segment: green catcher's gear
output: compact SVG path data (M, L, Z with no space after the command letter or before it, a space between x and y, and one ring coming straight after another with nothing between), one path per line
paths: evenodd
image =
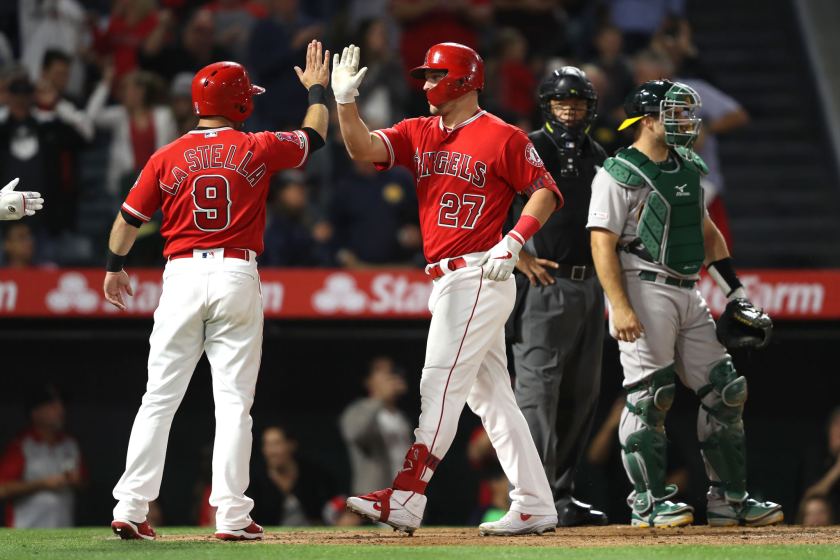
M636 494L631 519L632 527L649 528L657 527L661 528L685 526L691 524L694 519L693 513L694 508L684 503L674 503L670 501L664 501L651 504L647 493ZM676 492L676 487L671 486L674 490ZM650 512L646 513L649 508Z
M784 521L784 515L780 505L773 502L758 502L752 499L748 499L741 503L731 503L721 506L711 507L707 509L708 524L712 526L735 526L758 527L776 524Z
M758 349L766 347L772 338L773 324L769 316L756 308L750 301L744 298L738 298L730 300L717 322L716 331L718 341L728 348L753 348Z
M717 486L722 496L730 502L744 503L748 496L746 489L746 456L744 428L742 418L743 411L748 392L746 379L742 376L738 376L730 358L726 358L715 364L711 369L709 375L709 384L699 389L696 394L702 399L713 392L721 398L711 406L701 403L701 407L708 413L707 422L713 418L724 427L710 435L700 444L703 455L719 481L712 481L712 486Z
M684 84L667 80L653 80L638 86L629 93L625 100L624 107L627 118L617 130L623 130L645 116L658 114L660 123L665 127L665 142L672 147L685 146L689 151L698 138L702 119L695 117L695 110L702 106L699 94L692 88Z
M615 181L628 188L639 188L648 184L652 189L642 208L635 240L624 247L625 251L633 253L645 260L663 265L675 274L685 276L696 274L701 270L705 256L703 222L705 215L704 196L700 181L702 170L706 168L702 160L698 163L684 156L685 151L671 151L669 162L676 168L672 170L664 169L635 148L627 148L605 162L604 167Z
M638 495L644 494L649 497L644 509L640 510L634 504L634 510L644 514L654 503L666 500L676 493L676 487L665 487L666 473L666 440L664 426L665 417L673 402L675 391L675 371L673 364L655 372L649 380L630 389L627 393L632 394L646 389L651 394L632 404L628 401L626 405L630 412L638 417L645 427L629 436L623 446L625 466Z

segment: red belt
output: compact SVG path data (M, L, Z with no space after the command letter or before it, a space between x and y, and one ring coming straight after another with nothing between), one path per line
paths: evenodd
M449 260L448 267L450 271L454 271L463 268L467 266L466 260L462 257ZM440 261L430 266L427 272L433 279L437 279L445 274L440 265Z
M248 261L250 261L250 254L248 250L242 249L223 249L224 258L233 258ZM184 258L194 258L194 249L173 254L169 258L169 260L174 260Z

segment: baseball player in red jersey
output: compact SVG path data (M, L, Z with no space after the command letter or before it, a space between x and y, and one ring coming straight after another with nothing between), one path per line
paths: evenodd
M339 126L352 159L373 162L380 171L400 164L414 171L428 273L435 281L429 304L432 316L421 383L422 411L415 434L416 442L408 451L403 470L396 475L393 487L346 500L349 510L412 534L420 525L426 502L425 487L453 441L464 402L480 417L513 488L511 511L499 522L481 524L480 533L510 535L554 531L557 518L551 490L525 420L516 403L507 370L503 326L514 305L516 285L510 277L522 246L562 203L561 195L525 133L478 108L478 95L483 86L483 62L476 52L462 45L446 42L430 48L423 65L411 71L414 78L424 79L432 117L405 120L391 128L370 132L360 118L353 98L367 69L358 70L359 48L352 46L333 62L332 86L338 104ZM520 221L508 235L502 236L503 221L516 191L531 195Z
M210 64L196 75L191 86L194 110L201 118L196 129L153 154L125 201L113 227L104 290L106 299L124 311L121 289L132 295L129 277L122 267L124 257L132 246L139 228L160 208L163 213L161 232L165 239L166 264L162 294L151 333L147 389L133 427L128 448L126 470L112 493L119 502L114 511L113 531L124 539L155 539L155 534L146 521L148 503L158 497L170 425L199 358L205 351L211 366L216 422L210 504L217 507L215 537L225 540L261 539L264 530L249 517L254 502L244 494L248 486L252 442L250 414L260 362L263 324L262 304L255 257L262 252L266 201L270 178L277 170L302 166L311 152L323 146L329 120L324 91L329 81L328 51L322 60L322 44L314 42L308 46L306 71L295 68L301 81L309 91L310 106L300 131L247 134L239 132L253 109L252 97L265 91L251 84L246 69L233 61Z

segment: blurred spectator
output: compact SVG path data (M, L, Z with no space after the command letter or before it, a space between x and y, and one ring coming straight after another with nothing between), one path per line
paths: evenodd
M186 23L181 37L170 40L174 18L169 16L159 18L157 27L146 39L138 52L138 62L141 68L160 74L169 82L179 72L189 71L194 74L204 67L213 62L229 60L232 58L227 50L214 44L215 24L213 14L204 8L194 13Z
M834 512L831 501L828 498L818 495L804 499L800 505L797 525L812 526L831 526L835 524Z
M250 0L215 0L204 6L214 15L216 29L215 42L228 49L234 60L248 67L248 47L252 30L258 21L267 17L268 12L265 6L258 2Z
M176 122L177 132L176 136L181 136L196 128L200 117L194 114L191 91L191 86L194 76L191 72L183 72L176 75L172 80L170 87L170 104L174 118Z
M675 79L695 89L701 98L702 106L696 110L696 116L703 119L700 137L693 148L709 168L709 174L701 180L705 193L705 203L711 218L723 235L731 252L732 239L725 207L721 196L724 192L724 180L718 152L717 135L736 131L749 123L749 115L734 99L703 80L675 78L670 60L664 54L649 50L640 52L636 58L636 83L640 84L650 80L661 79Z
M15 61L14 52L11 43L5 33L0 30L0 67L4 66Z
M614 106L610 108L603 100L613 95L614 91L608 76L600 67L592 64L582 64L581 69L590 80L599 98L595 121L591 124L590 136L600 144L608 155L614 154L618 149L630 144L632 140L632 133L623 134L617 130L624 119L623 105Z
M479 480L479 492L477 508L470 516L468 523L473 524L498 521L507 513L510 507L509 489L509 482L499 462L495 451L483 426L479 426L472 432L467 448L467 456L471 468L478 472Z
M265 231L264 243L265 249L260 258L260 264L265 266L294 267L317 266L318 262L316 251L316 243L309 229L306 204L307 194L306 184L302 173L296 170L288 170L273 176L270 192L271 204L268 224Z
M21 45L21 60L28 70L30 79L35 80L39 79L45 52L52 48L68 53L73 59L71 74L67 89L72 97L81 97L84 90L84 68L78 54L88 45L90 38L86 26L86 16L84 8L75 0L18 0L19 34Z
M158 499L148 503L148 507L149 509L146 518L147 521L151 526L158 527L165 525L165 517L161 506Z
M512 27L520 31L527 42L527 54L536 55L544 58L566 52L566 36L563 23L567 16L562 7L564 0L494 0L496 25Z
M261 121L261 127L273 130L289 130L299 127L299 122L305 115L308 105L306 95L291 95L302 88L293 67L303 61L307 44L314 39L321 39L324 25L304 14L300 8L298 0L269 0L269 17L259 21L253 29L250 45L250 72L252 82L266 88L265 94L254 98L255 114Z
M527 41L521 32L514 28L502 28L496 35L496 56L499 64L494 90L497 97L497 107L504 111L512 113L521 119L528 119L534 111L535 99L536 78L526 62L527 48Z
M684 13L686 0L599 0L600 3L608 8L609 15L608 20L620 29L624 37L624 50L629 54L633 54L649 45L654 34L670 17L681 18Z
M87 112L97 126L111 131L111 142L107 175L107 190L114 195L124 195L134 183L138 175L154 152L175 139L177 128L170 106L163 104L165 86L159 77L149 72L134 70L123 77L120 87L121 104L104 107L110 88L110 81L113 77L113 72L107 71L88 103Z
M691 78L704 80L711 83L713 82L712 76L701 62L698 49L693 43L692 38L691 27L687 21L672 18L657 33L652 40L650 48L666 55L671 62L674 72L681 80Z
M103 56L105 65L114 65L116 84L128 73L138 67L137 52L148 36L157 29L167 30L173 18L172 12L167 11L157 12L155 0L115 0L108 19L108 26L103 32L94 27L94 48Z
M331 499L337 494L334 482L331 476L315 464L299 459L296 455L298 443L286 427L272 426L264 430L262 436L262 454L265 460L266 469L252 473L248 493L255 503L251 515L267 525L292 527L324 525L323 513L328 510Z
M0 461L0 498L6 501L6 526L17 528L53 528L73 526L75 493L86 486L88 475L78 444L74 438L64 432L65 408L57 391L51 385L39 385L32 388L26 396L26 408L30 425L7 446Z
M599 95L599 110L601 114L619 109L623 111L623 103L626 96L636 85L634 79L631 60L622 51L622 37L621 32L616 26L606 25L599 29L595 37L596 56L592 62L601 67L606 74L611 87L608 95L604 96ZM623 121L624 115L622 111L620 116Z
M827 425L827 436L824 444L815 452L809 453L805 465L805 483L809 485L804 495L803 502L815 496L821 496L829 500L832 506L832 511L836 511L840 504L840 487L837 483L840 478L840 407L836 407L830 414Z
M39 109L60 113L64 121L73 126L81 137L90 143L94 138L94 126L92 121L86 113L65 97L66 89L70 74L71 66L71 58L61 51L51 49L45 52L41 76L41 81L37 86L38 94L37 99Z
M329 220L334 232L332 237L338 262L347 267L363 267L373 265L420 264L418 253L422 246L420 233L416 193L411 175L398 169L379 172L368 162L353 161L352 168L338 180L329 210Z
M423 81L411 79L407 76L410 69L422 64L427 50L433 45L444 42L453 42L465 45L477 51L480 51L479 30L490 22L493 14L492 0L391 0L391 13L402 28L401 45L400 50L404 67L404 78L413 92L408 110L410 116L424 115L428 113L428 104L423 89Z
M16 78L8 86L7 105L0 108L0 181L4 184L18 177L27 190L40 192L50 202L44 205L44 209L26 220L36 230L46 227L51 233L56 234L73 226L76 216L75 195L75 153L86 142L73 124L65 122L62 112L42 111L36 107L36 89L27 78Z
M52 263L45 262L37 258L36 241L28 221L12 221L4 224L3 233L3 243L4 263L6 267L18 269L26 269L36 266L49 268L56 266Z
M389 44L389 29L384 18L367 20L360 25L355 45L360 45L365 58L364 63L368 70L360 87L360 95L357 99L360 113L371 130L387 127L392 123L401 121L406 115L404 111L408 90L403 76L401 63Z
M368 396L352 402L342 413L339 422L340 428L349 452L353 476L351 488L351 495L364 495L377 489L390 487L394 477L404 466L404 450L414 442L411 424L406 414L397 408L397 402L407 391L406 379L389 357L381 356L371 360L369 371L364 383Z

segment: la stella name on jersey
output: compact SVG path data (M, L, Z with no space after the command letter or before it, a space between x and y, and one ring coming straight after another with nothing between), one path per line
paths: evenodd
M418 182L421 178L429 176L433 173L440 175L448 175L459 178L471 183L480 188L484 187L487 165L480 161L472 162L472 156L456 152L443 151L433 152L426 152L421 155L418 148L414 156L415 168L415 176Z
M235 171L244 177L253 188L266 172L266 165L262 164L255 170L249 171L247 167L254 154L249 150L237 162L236 145L230 145L226 155L222 154L226 145L220 144L204 145L184 151L185 165L190 173L215 168L224 168ZM161 189L173 195L177 192L184 179L190 176L187 172L176 166L171 170L175 180L172 186L167 185L161 180L159 184Z

